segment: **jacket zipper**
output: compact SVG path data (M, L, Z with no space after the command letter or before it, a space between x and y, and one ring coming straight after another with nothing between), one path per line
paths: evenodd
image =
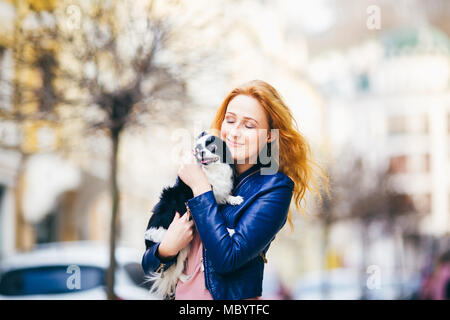
M260 169L257 170L251 173L247 176L241 181L240 181L236 187L233 189L235 190L249 177L254 174L260 171Z
M205 260L204 258L207 250L202 244L202 251L201 266L201 271L203 272L205 281L205 289L208 289L208 282L207 275L208 273L205 266L206 266ZM192 218L190 209L187 203L188 202L185 202L186 210L187 210L186 213L190 214L190 218Z
M158 273L163 267L164 269L165 264L166 263L161 263L159 267L156 269L155 273Z
M265 256L265 255L262 251L260 254L260 258L261 256L265 264L266 263L268 262L266 257Z
M210 292L212 296L212 293L210 289L209 290L208 273L207 266L204 258L206 254L206 248L203 246L202 245L203 256L201 261L204 269L204 272L205 286ZM241 181L238 184L234 189L235 190L249 177L254 174L260 171L260 169L258 169L247 176ZM185 203L186 209L189 214L191 213L188 205L186 201ZM267 262L267 261L261 252L260 256L263 258L263 259L266 264Z
M204 269L203 272L205 273L203 273L205 281L205 288L209 290L210 291L208 287L209 287L208 280L208 272L206 267L205 267L206 265L204 257L205 257L205 250L204 246L202 246L203 250L203 254L202 261L201 260Z

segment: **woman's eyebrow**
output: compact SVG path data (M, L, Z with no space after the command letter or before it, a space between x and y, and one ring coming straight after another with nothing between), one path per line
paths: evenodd
M244 117L244 119L247 119L252 120L256 122L258 125L258 121L253 118L249 117ZM227 114L230 114L236 116L236 114L232 112L227 112Z

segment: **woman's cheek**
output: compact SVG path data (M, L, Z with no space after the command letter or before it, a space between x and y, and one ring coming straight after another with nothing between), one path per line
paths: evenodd
M253 146L249 151L249 158L253 160L257 157L258 152L258 148L257 146Z
M246 159L248 155L248 151L245 145L244 146L240 146L236 147L231 146L229 147L234 160L244 160Z
M257 135L256 134L254 135L249 136L248 141L248 149L249 155L250 157L255 156L258 152L259 147L258 142L259 140Z
M220 133L221 137L221 138L224 142L226 138L228 132L227 127L225 123L223 123L222 126Z

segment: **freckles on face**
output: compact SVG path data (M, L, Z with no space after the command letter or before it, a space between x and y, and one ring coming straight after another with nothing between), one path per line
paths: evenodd
M238 95L232 99L228 105L224 120L223 119L221 130L221 137L226 143L232 154L234 160L247 160L255 161L258 154L261 149L267 142L267 134L269 130L268 120L265 110L255 98L244 95Z

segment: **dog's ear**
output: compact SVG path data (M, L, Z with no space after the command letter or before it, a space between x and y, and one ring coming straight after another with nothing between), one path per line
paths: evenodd
M206 131L202 131L198 137L197 136L197 140L206 135L207 135L207 132Z

